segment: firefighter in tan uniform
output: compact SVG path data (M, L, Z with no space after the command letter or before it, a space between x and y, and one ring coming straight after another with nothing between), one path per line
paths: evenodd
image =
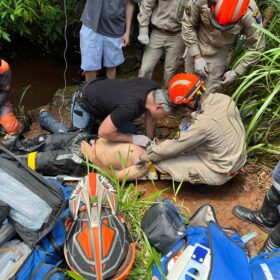
M197 75L190 74L178 74L171 79L168 88L168 92L172 103L182 106L187 110L191 110L191 121L188 129L183 131L172 140L165 140L156 145L151 145L144 155L140 156L140 162L154 162L154 166L162 173L167 173L173 177L175 181L187 181L193 184L222 185L233 177L236 173L246 162L246 155L245 132L238 109L233 101L229 96L222 94L205 93L205 89L202 82Z
M138 39L142 44L146 45L142 61L141 68L139 72L139 77L151 78L155 67L161 58L165 53L164 74L164 79L163 83L165 87L167 87L169 79L174 75L180 64L185 48L181 32L181 22L184 10L189 0L143 0L140 5L140 11L138 15L139 29L139 34ZM149 37L149 29L150 19L152 24L152 31Z
M231 83L239 76L244 74L249 65L257 61L257 56L251 55L247 56L234 67L234 69L227 71L227 56L230 50L234 45L240 33L242 33L246 36L247 44L246 52L253 51L261 51L265 46L265 39L255 25L262 25L262 18L260 12L254 0L194 0L190 2L185 10L182 22L182 35L186 45L185 70L188 73L195 73L204 79L208 92L214 92L220 89L222 83L225 85Z

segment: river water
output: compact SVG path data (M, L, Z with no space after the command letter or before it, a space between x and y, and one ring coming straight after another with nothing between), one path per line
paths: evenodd
M22 104L26 111L48 104L57 89L64 87L64 80L63 75L65 67L63 64L58 64L49 60L40 58L41 59L28 59L18 63L10 63L12 71L12 88L11 86L12 95L11 100L15 109L18 108L19 102L25 89L30 85L30 87L27 91L22 101ZM67 86L74 85L78 83L80 64L69 64L66 76Z

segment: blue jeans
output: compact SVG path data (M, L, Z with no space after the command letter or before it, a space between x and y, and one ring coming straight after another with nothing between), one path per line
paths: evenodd
M274 169L272 175L272 182L273 186L279 191L280 194L280 160Z
M43 111L40 115L39 120L40 124L43 129L48 131L54 134L65 133L66 133L69 131L69 127L68 127L63 123L54 118L52 115L45 111Z

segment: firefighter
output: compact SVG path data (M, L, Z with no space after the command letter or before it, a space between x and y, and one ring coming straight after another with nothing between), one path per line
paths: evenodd
M146 45L139 74L140 77L152 78L153 71L163 54L165 54L164 71L164 79L163 83L164 87L167 87L169 79L174 75L181 62L185 47L182 37L181 30L181 21L185 7L186 7L188 0L172 0L168 1L164 0L142 0L140 7L140 11L138 15L139 29L139 33L138 40L144 45ZM149 35L149 25L151 19L152 29L150 36Z
M186 73L175 75L170 81L168 87L168 93L172 103L183 108L188 112L191 112L191 122L171 140L165 140L157 144L152 145L147 148L147 152L141 156L139 163L144 162L154 162L155 167L162 173L167 173L173 177L175 181L187 181L193 184L218 185L222 185L236 175L239 169L245 164L246 160L245 130L238 110L233 100L227 95L216 93L207 93L202 80L196 75Z
M185 11L182 23L182 36L187 47L185 55L185 71L189 73L195 73L204 79L208 92L214 92L220 89L221 85L226 85L231 83L237 78L245 73L246 69L257 60L257 55L249 55L245 57L231 70L226 69L228 53L235 43L240 33L244 33L247 41L247 47L246 52L263 50L265 46L265 40L260 30L256 26L262 26L262 16L254 0L219 0L215 1L211 0L198 0L194 1L190 1Z
M280 160L275 168L274 168L272 176L272 185L268 191L267 191L261 208L254 211L249 209L242 206L237 206L233 208L233 214L237 217L244 220L255 224L262 227L266 231L271 232L265 242L263 247L260 251L269 252L280 247L280 216L279 212L280 200Z
M10 95L11 79L11 72L9 64L4 60L0 58L0 124L2 128L7 134L6 140L8 141L9 136L11 136L19 133L22 129L22 124L19 122L14 114L12 105L9 100Z

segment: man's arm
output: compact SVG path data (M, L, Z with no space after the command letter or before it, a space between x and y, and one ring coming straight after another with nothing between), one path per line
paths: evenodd
M145 125L146 135L150 138L152 139L154 136L155 129L156 125L156 121L152 116L149 111L146 111L145 116Z
M181 153L185 152L192 151L199 145L206 140L206 131L204 131L199 127L195 125L191 125L187 131L180 132L180 135L178 139L167 140L163 141L159 144L151 147L144 155L140 156L140 160L146 162L150 161L155 162L159 161L163 159L175 157Z
M129 43L132 20L135 6L133 0L128 0L127 2L125 14L126 24L126 30L123 36L122 37L123 41L123 45L124 47L128 45Z
M196 56L197 58L201 57L197 36L197 31L200 20L200 10L201 6L200 5L199 0L197 0L194 4L193 1L189 1L188 5L185 10L182 22L182 35L184 42L189 49L191 57L195 57Z
M149 28L150 18L152 14L154 8L156 4L156 0L143 0L140 5L139 13L137 17L139 24L139 35L148 35L149 31Z
M101 137L111 141L121 142L132 143L132 136L131 134L123 133L119 132L117 128L113 123L111 119L110 115L105 118L105 119L101 124L98 131L98 135Z
M252 11L247 15L243 18L244 23L244 27L243 27L247 42L247 47L246 52L255 51L262 51L265 47L265 38L264 34L253 25L253 23L262 26L261 20L259 23L258 23L254 16ZM249 55L244 58L233 70L239 75L243 75L246 71L249 65L250 65L254 63L258 60L258 55Z
M121 181L125 179L123 178L126 178L126 180L134 180L138 179L142 177L147 173L149 169L149 165L148 163L144 163L140 165L133 165L123 169L119 170L115 170L106 166L97 158L92 162L92 163L100 168L106 172L111 176L114 177L114 176L119 180Z
M120 170L118 170L115 172L116 178L122 181L125 177L126 179L127 180L135 180L140 178L147 174L147 173L149 169L149 165L148 163L144 163L140 165L133 165L124 169Z

